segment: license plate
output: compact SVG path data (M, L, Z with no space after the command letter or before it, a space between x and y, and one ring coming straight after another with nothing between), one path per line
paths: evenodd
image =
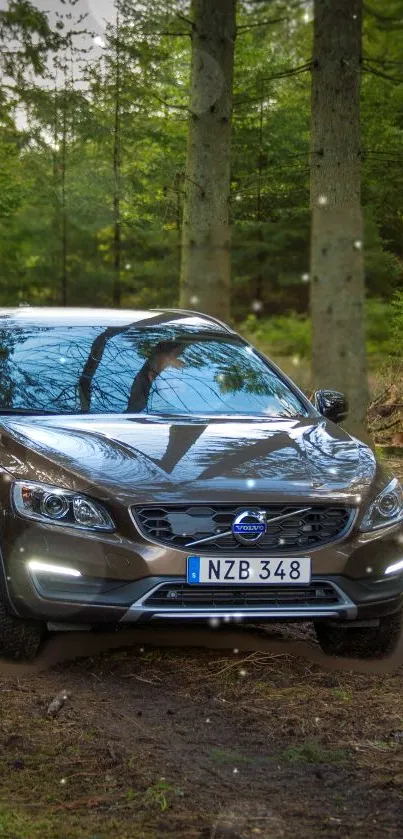
M285 558L272 558L266 559L258 557L252 557L248 559L240 558L212 558L196 556L188 556L187 561L187 582L191 584L221 583L238 584L309 584L311 579L311 557Z

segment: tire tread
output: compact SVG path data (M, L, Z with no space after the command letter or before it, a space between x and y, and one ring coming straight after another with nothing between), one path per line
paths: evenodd
M384 658L390 656L395 651L402 633L403 619L403 609L393 614L381 617L378 627L350 627L336 626L323 622L314 623L318 642L325 653L332 656L359 658Z
M34 659L38 652L44 632L44 626L39 622L19 618L11 614L4 601L0 600L0 657L15 660L30 660Z

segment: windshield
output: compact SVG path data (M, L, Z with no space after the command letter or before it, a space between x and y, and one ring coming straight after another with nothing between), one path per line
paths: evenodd
M205 416L242 414L271 417L293 417L308 413L300 400L268 365L249 347L236 337L202 333L198 330L182 332L176 328L137 328L133 326L99 327L72 326L68 327L35 327L0 330L0 411L54 412L58 414L75 413L145 413L161 415Z

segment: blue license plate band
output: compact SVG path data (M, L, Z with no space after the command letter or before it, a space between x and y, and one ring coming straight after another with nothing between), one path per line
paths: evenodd
M196 556L189 556L187 560L187 579L188 583L200 583L200 557Z

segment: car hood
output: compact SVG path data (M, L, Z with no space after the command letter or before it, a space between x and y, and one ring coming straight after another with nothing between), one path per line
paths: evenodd
M367 495L376 475L377 463L370 449L324 418L264 419L241 417L209 419L168 419L146 416L106 416L24 417L3 418L0 425L2 464L16 478L30 479L92 493L101 498L112 497L125 503L150 502L210 501L214 498L223 502L259 502L282 499L333 497L356 504L363 495Z

